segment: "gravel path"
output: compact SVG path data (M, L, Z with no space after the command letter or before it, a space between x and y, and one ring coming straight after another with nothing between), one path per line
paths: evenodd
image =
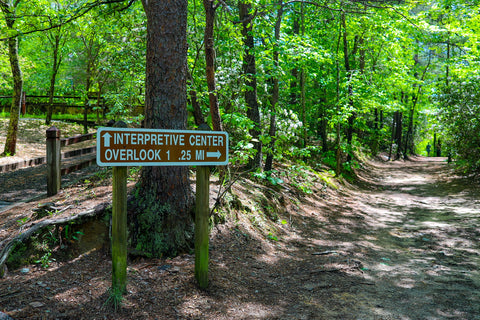
M46 193L47 187L47 165L40 165L33 167L25 168L0 174L0 201L10 203L12 203L26 200ZM62 186L71 183L84 176L99 170L98 166L94 165L84 169L79 170L69 174L62 176ZM95 155L86 155L88 156L79 157L72 159L67 159L70 161L62 161L62 168L87 160L95 158Z

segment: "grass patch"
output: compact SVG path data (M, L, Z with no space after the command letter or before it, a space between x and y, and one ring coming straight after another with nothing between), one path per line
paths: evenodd
M72 120L70 119L77 120L83 120L85 116L81 113L77 114L67 114L57 113L52 115L52 120ZM21 116L21 118L36 119L44 119L46 118L46 114L26 114ZM95 113L91 113L87 115L87 120L90 121L96 121L97 117ZM1 112L0 113L0 118L9 119L10 117L10 113L8 112L3 111Z
M108 297L104 305L108 306L112 306L116 312L121 306L123 301L123 293L121 289L117 288L111 287L108 292Z

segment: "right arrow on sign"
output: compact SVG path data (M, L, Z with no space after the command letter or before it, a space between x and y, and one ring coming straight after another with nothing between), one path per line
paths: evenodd
M207 158L212 158L214 157L218 159L221 157L221 152L217 150L216 152L207 152Z

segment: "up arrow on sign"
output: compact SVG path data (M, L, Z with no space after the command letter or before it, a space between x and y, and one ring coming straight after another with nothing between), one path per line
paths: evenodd
M112 136L107 132L103 135L104 141L104 147L110 147L110 139Z

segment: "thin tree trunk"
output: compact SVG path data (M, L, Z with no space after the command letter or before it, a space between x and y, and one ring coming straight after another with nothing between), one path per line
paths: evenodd
M375 155L378 153L379 145L379 140L380 134L379 130L380 126L379 111L377 107L374 110L374 129L372 145L372 154Z
M91 85L91 66L90 61L87 62L86 79L86 85L85 89L86 93L86 96L84 104L84 124L83 122L84 130L84 134L88 134L88 113L90 108L89 93Z
M395 130L396 125L396 121L397 117L396 116L397 112L395 112L393 116L392 125L391 130L392 128L391 138L389 148L389 153L388 160L390 161L392 158L392 153L393 145L395 140L395 136L396 128Z
M297 107L298 105L299 99L298 90L299 70L296 65L291 69L290 94L290 104L293 106ZM294 35L299 35L300 33L300 22L298 17L295 13L294 17L292 31ZM294 59L295 62L299 59Z
M96 114L97 124L100 124L100 119L101 101L101 96L103 85L102 86L99 82L98 87L97 97L96 108Z
M323 94L320 100L321 105L319 109L318 124L318 129L317 131L321 138L322 142L322 151L327 153L328 149L328 144L327 131L328 123L326 111L327 109L327 91L325 86L323 89Z
M18 50L18 37L13 37L8 39L8 48L10 64L14 83L12 102L10 112L10 118L4 150L3 154L13 156L16 152L16 147L19 115L21 104L21 100L23 88L23 78L19 61ZM8 28L13 29L15 20L14 13L4 11L6 18L6 23Z
M241 1L239 3L239 13L240 21L242 21L242 33L244 44L243 71L245 78L245 84L247 89L245 91L245 99L247 107L247 117L255 124L251 130L250 128L250 133L256 153L254 157L249 162L249 168L260 168L262 163L262 144L260 140L261 129L260 128L260 115L257 97L257 89L256 66L254 48L253 25L253 20L254 16L250 13L252 4Z
M350 63L350 56L348 50L347 30L345 14L342 14L343 36L344 60L347 77L348 85L347 83L348 97L348 102L352 110L354 109L353 98L353 88L351 82L353 75L353 69ZM353 126L355 121L356 115L354 111L352 111L348 118L347 132L346 139L349 149L352 143L353 137ZM354 48L351 53L352 57L354 57L356 52L357 44L357 36L354 44ZM350 150L347 154L347 161L351 161L352 158Z
M52 71L50 79L50 85L48 95L48 106L46 120L46 124L48 125L51 123L53 111L53 97L54 97L56 77L58 72L61 60L58 55L60 46L60 34L55 34L54 38L52 43L53 47Z
M449 85L449 73L450 55L451 51L450 38L450 34L448 30L447 47L447 58L445 79L445 83L448 88Z
M404 157L408 159L408 151L410 154L414 154L414 150L415 148L413 139L414 125L414 120L416 108L417 103L421 93L422 86L423 85L419 84L417 90L416 94L415 91L412 96L412 105L410 109L409 120L406 136L404 140ZM419 80L423 82L424 79L431 62L431 54L430 52L428 62L420 79ZM419 59L418 55L414 55L415 65L419 64ZM418 74L415 74L415 77L418 78ZM414 87L415 90L415 84Z
M397 145L397 151L395 160L399 160L401 158L402 154L402 133L403 129L402 122L403 113L398 111L396 113L396 126L395 137L395 141Z
M300 89L301 95L300 95L302 118L302 126L303 124L302 133L302 147L305 148L307 147L308 139L307 120L306 99L306 88L305 83L306 79L305 70L301 67L300 74Z
M273 156L275 151L276 133L276 120L277 106L279 98L279 84L278 73L277 73L279 65L279 46L278 42L280 39L280 34L281 22L283 14L283 5L282 0L280 0L278 7L274 33L275 33L275 41L273 50L274 76L272 80L271 107L269 134L271 140L269 146L269 151L267 155L264 170L268 171L272 170L273 166Z
M187 70L187 84L188 84L190 88L188 92L193 109L193 113L194 119L196 125L199 126L205 123L205 121L200 105L198 101L197 92L194 88L193 83L193 78L189 70Z
M204 35L205 54L206 66L206 77L209 94L209 102L210 112L212 119L213 130L218 131L222 131L222 127L219 109L218 98L216 89L215 72L215 60L214 37L214 28L215 14L217 6L214 4L214 0L203 0L206 16L206 23Z
M306 73L303 65L300 69L300 102L301 106L302 118L303 129L302 131L303 135L302 139L303 143L303 147L306 148L307 146L308 133L307 130L307 125L306 94ZM302 1L301 6L301 25L300 30L301 28L301 35L303 39L305 33L304 12L304 5Z
M338 59L339 55L340 41L342 36L341 23L339 26L336 53L336 108L337 118L340 114L340 64ZM341 136L341 123L339 119L337 119L336 128L336 165L335 172L338 177L342 172L343 161L342 159Z

